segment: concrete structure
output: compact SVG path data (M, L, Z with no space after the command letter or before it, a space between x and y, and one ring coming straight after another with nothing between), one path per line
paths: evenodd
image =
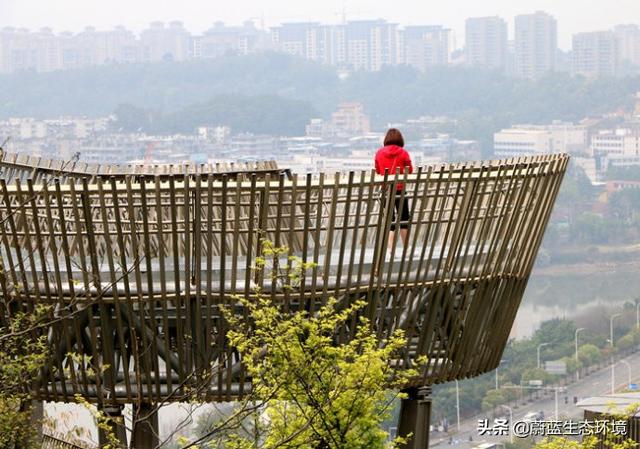
M590 78L609 77L613 77L617 75L619 70L619 62L618 41L614 32L610 31L580 33L573 36L572 65L572 73L575 75L582 75Z
M401 59L398 25L381 20L361 20L348 22L345 29L346 61L348 68L355 70L377 71L386 65L396 65Z
M589 151L589 134L586 126L556 121L549 125L518 125L510 129L506 129L494 134L494 149L496 154L502 156L536 154L545 154L557 152L586 155Z
M557 23L555 17L541 11L531 14L515 16L515 75L524 78L535 79L555 70L555 60L558 47L557 40Z
M203 59L220 57L229 54L233 54L246 55L255 52L258 48L265 49L269 47L266 42L267 40L267 33L256 28L255 24L251 21L247 21L241 26L227 26L222 22L216 22L213 27L205 31L202 35L192 37L192 43L193 47L192 52L194 59Z
M339 103L338 110L332 113L331 121L331 125L336 135L358 135L370 133L370 126L369 117L365 114L363 104L352 102Z
M466 62L468 65L503 71L507 68L508 33L508 28L505 20L497 16L491 17L484 17L470 18L466 20L465 33L465 52Z
M308 22L286 23L272 29L272 38L275 48L283 52L323 63L335 65L353 70L378 71L385 65L397 65L402 59L402 51L398 26L382 20L349 21L342 25L322 25L317 22ZM428 57L439 58L434 53ZM442 50L434 47L434 52Z
M635 24L628 24L626 25L620 25L615 27L614 32L617 40L617 44L619 59L621 63L627 63L636 66L640 66L640 27Z
M349 138L356 136L361 136L370 133L370 122L369 118L364 111L364 107L361 103L353 102L343 102L338 105L338 109L332 113L331 119L327 121L317 118L311 119L310 123L305 127L305 134L309 137L332 138L336 137Z
M404 50L404 61L405 63L422 71L426 71L434 67L449 65L451 49L450 47L451 39L451 30L438 26L408 26L402 32L402 38Z
M146 62L173 61L183 61L190 58L192 49L191 38L190 34L183 26L182 22L178 21L172 21L167 28L163 22L152 22L148 28L142 31L140 38L140 62Z
M552 150L552 141L548 131L541 129L521 129L506 129L494 134L494 153L498 156L518 156L538 154L549 154Z
M603 130L595 133L591 137L591 152L596 156L640 156L640 130L627 129L623 128Z
M584 420L593 422L598 420L611 422L609 432L618 427L613 422L622 421L623 427L618 430L624 430L625 435L615 435L613 432L609 434L609 439L605 442L605 436L601 434L595 434L598 441L594 448L599 449L603 449L610 448L612 444L620 443L624 440L628 440L636 445L640 442L640 414L637 409L640 399L640 393L636 392L627 392L593 397L584 399L578 402L576 405L584 410ZM632 409L636 411L627 417Z
M300 22L298 23L286 23L272 29L272 37L275 48L282 52L312 60L318 60L323 53L323 43L320 38L320 24L316 22Z

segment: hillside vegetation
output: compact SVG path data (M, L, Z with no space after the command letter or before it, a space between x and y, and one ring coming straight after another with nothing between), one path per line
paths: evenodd
M124 105L138 109L139 123L125 122L121 126L157 132L184 131L213 121L231 125L241 130L279 134L303 134L306 120L315 116L328 117L340 101L358 101L363 103L374 127L384 127L388 123L426 115L447 115L460 119L455 131L461 138L478 138L487 147L493 132L499 128L522 122L545 123L555 119L574 120L631 106L634 92L640 91L640 78L589 80L571 77L567 74L555 74L537 81L515 80L495 73L463 68L447 68L421 73L409 67L389 67L374 73L358 72L341 81L335 69L282 54L268 53L248 56L229 56L209 61L104 66L81 70L39 74L27 73L0 76L0 118L15 116L51 117L61 115L107 115ZM259 120L257 115L273 114L269 119Z

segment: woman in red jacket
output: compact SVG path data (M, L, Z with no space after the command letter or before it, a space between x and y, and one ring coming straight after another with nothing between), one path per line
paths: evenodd
M396 170L399 170L400 175L413 172L413 167L409 154L404 148L404 140L401 133L398 129L392 128L387 131L384 141L384 146L378 150L375 156L375 169L378 174L383 175L388 172L390 177L395 176ZM387 248L391 248L395 243L395 234L397 213L400 209L400 233L403 244L406 246L408 239L409 224L410 218L409 204L405 195L401 204L401 193L404 188L403 183L396 183L396 189L395 206L394 208Z

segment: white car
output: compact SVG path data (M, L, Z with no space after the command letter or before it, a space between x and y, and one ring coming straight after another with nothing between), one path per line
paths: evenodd
M533 411L526 413L522 419L522 420L526 422L539 421L544 419L544 412L542 411Z

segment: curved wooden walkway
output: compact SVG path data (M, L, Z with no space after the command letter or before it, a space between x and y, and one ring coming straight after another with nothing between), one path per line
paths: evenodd
M315 310L331 296L345 304L364 298L369 305L361 312L369 317L378 334L385 337L398 328L405 329L409 341L401 358L393 362L408 366L415 357L426 354L430 361L416 386L475 376L496 368L504 348L569 159L564 155L420 168L415 174L381 177L369 172L293 177L272 164L235 167L157 168L142 170L68 166L48 161L23 160L4 154L0 166L0 221L1 293L18 310L30 310L39 302L51 305L50 362L33 389L42 400L73 401L74 393L101 404L113 403L179 401L191 378L213 375L206 397L212 400L229 400L240 397L251 387L240 360L225 342L226 324L219 312L220 305L234 305L238 314L244 313L235 295L251 296L257 287L290 310ZM315 264L302 278L300 288L292 292L252 267L264 238L287 249L287 254ZM387 237L393 220L389 210L397 195L408 199L411 215L409 241L387 251ZM294 269L288 256L278 263L285 274ZM355 329L347 327L339 335L347 340ZM74 361L66 355L71 352L88 356ZM403 182L405 189L396 193L397 182Z

